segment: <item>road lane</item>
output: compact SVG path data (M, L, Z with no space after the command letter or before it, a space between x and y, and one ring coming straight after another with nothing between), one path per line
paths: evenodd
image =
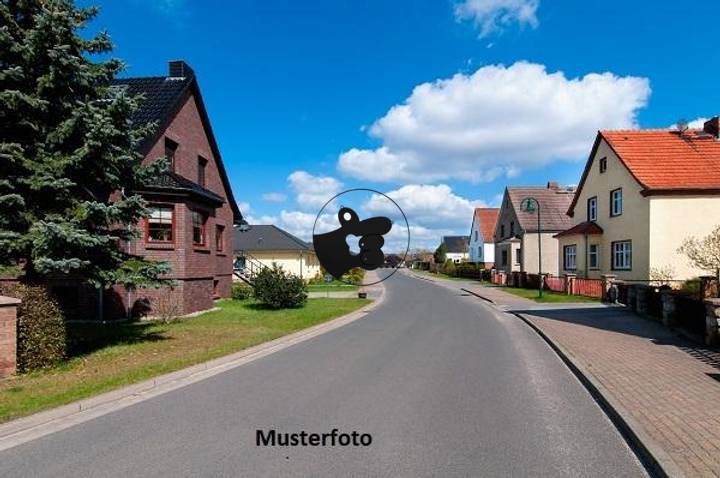
M0 453L0 476L10 476L406 476L643 476L645 471L602 411L547 345L519 320L497 313L481 301L453 287L446 287L397 273L386 282L386 301L363 319L222 374ZM370 447L256 447L256 429L296 433L303 431L325 433L335 429L372 434L373 441Z

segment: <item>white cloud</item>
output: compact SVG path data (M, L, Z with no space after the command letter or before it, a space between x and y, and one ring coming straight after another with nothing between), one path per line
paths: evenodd
M704 117L700 117L690 121L687 121L688 128L695 129L702 129L704 125L704 123L710 118ZM671 129L676 129L677 127L677 123L676 123L669 126L667 127Z
M458 179L474 182L489 181L501 176L511 177L528 168L536 168L555 160L585 160L597 129L628 128L637 127L637 111L646 105L650 92L648 79L639 77L620 77L612 73L591 73L582 77L568 78L561 72L548 73L543 65L524 62L518 62L510 66L494 65L482 67L471 75L457 74L451 78L418 85L404 103L394 106L369 128L369 134L383 143L378 149L352 149L340 154L338 166L341 173L360 179L377 181L424 182Z
M304 171L296 171L288 176L288 180L290 187L296 195L296 201L301 208L319 209L329 200L339 192L342 187L342 183L333 177L327 176L315 176Z
M271 202L276 203L284 202L287 198L287 195L283 193L277 192L270 192L262 194L262 199L267 202Z
M410 224L427 228L442 229L461 228L469 229L474 209L485 205L482 201L472 201L454 194L449 186L444 184L436 185L425 185L411 184L387 193L389 197L396 201L405 214ZM396 210L395 206L381 195L373 194L370 199L363 205L363 209L373 214L393 214Z
M243 215L246 215L252 211L250 204L247 202L238 202L237 205Z
M479 30L481 38L487 36L492 33L501 31L510 24L516 23L522 26L528 25L534 28L539 24L536 14L539 4L539 0L465 0L455 5L455 15L457 20L471 20Z

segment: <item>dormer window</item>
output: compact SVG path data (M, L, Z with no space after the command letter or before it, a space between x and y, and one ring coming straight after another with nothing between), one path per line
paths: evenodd
M600 173L604 173L607 169L607 157L601 157L599 161L599 169Z
M178 146L178 143L168 138L165 138L165 157L168 162L168 170L175 172L175 157Z
M198 155L198 184L205 188L206 185L206 168L208 160Z

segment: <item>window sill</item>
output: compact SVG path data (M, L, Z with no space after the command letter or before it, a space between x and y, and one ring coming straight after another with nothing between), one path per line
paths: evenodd
M173 243L147 243L146 241L145 248L145 249L150 250L174 250L175 248L175 244Z
M227 256L227 252L223 251L216 251L216 255L219 256Z
M197 245L193 245L193 251L196 252L201 253L208 254L211 252L209 248L207 246Z

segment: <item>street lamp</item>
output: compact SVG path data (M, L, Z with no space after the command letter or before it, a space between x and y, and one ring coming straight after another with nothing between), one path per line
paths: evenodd
M541 214L539 201L533 197L526 197L521 202L521 209L531 214L537 213L537 224L538 246L538 266L539 288L538 286L539 297L542 298L543 285L542 266L542 248L541 244L542 240L541 233Z

